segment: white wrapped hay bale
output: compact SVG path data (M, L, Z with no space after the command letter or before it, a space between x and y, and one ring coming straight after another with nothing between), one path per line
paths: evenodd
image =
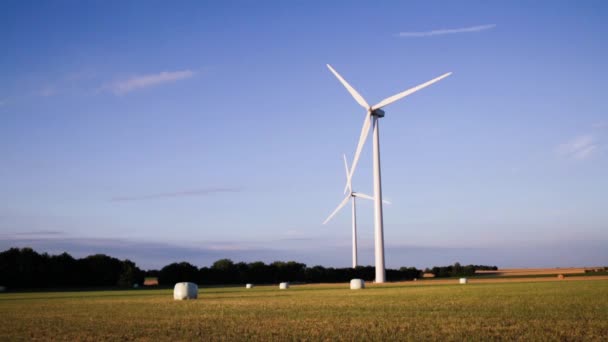
M279 289L285 290L283 289L288 289L289 287L289 283L287 282L282 282L281 284L280 282Z
M350 282L350 289L352 290L363 289L365 288L365 284L364 280L360 279L352 279Z
M468 283L468 279L466 278L460 278L459 281L460 284L466 284Z
M247 285L246 283L246 288L249 289L253 288L255 286L252 284L248 283Z
M181 282L175 284L174 291L174 299L176 300L197 299L198 295L198 287L196 284L189 282Z

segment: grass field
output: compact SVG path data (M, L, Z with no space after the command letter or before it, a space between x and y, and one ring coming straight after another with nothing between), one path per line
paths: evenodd
M371 286L364 290L350 291L347 284L294 286L281 292L276 286L263 286L248 290L241 288L201 288L198 301L173 301L172 290L133 290L127 291L8 293L0 294L0 340L145 340L432 340L587 340L608 341L608 280L599 277L593 280L583 279L569 281L519 282L492 282L464 285L427 282Z

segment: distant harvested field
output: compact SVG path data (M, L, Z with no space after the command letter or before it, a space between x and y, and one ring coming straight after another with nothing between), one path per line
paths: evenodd
M482 284L505 283L518 283L541 282L559 282L568 281L591 280L601 280L608 281L608 275L586 276L577 274L576 277L567 275L562 279L555 277L548 277L544 276L535 277L532 275L527 275L521 278L513 277L509 277L505 278L501 277L492 278L474 277L468 279L469 284ZM388 287L397 285L402 286L440 285L459 284L459 278L455 277L456 278L431 278L419 279L415 281L392 282L383 284L366 283L366 286L371 287ZM335 287L335 284L311 284L305 286L314 287Z
M136 341L227 340L281 341L286 340L443 340L450 341L473 340L608 340L608 278L597 276L590 280L574 276L571 281L540 281L516 282L512 280L492 279L493 283L483 282L462 285L435 280L372 285L366 290L350 291L347 284L297 285L281 292L277 286L259 286L250 290L244 288L201 288L198 301L173 301L171 290L139 290L86 292L0 293L0 340L20 341L59 340L69 341L132 340Z
M475 274L484 275L516 276L540 275L551 274L576 274L585 273L585 270L590 270L596 268L590 268L581 267L577 268L526 268L512 269L486 270L477 270Z
M590 280L608 280L608 275L590 276L585 276L583 275L574 277L566 275L564 279L559 279L556 277L536 277L529 275L524 278L511 277L507 278L485 278L479 277L477 278L473 277L468 279L469 284L475 284L508 283L542 282L567 281ZM449 284L458 284L458 278L435 278L433 279L429 279L419 280L415 282L406 282L398 283L406 286L420 284L436 285Z

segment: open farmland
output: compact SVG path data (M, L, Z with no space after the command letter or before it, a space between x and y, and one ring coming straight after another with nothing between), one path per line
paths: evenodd
M549 275L554 275L561 274L565 275L580 274L585 274L586 271L591 270L596 270L601 268L599 267L571 267L569 268L524 268L510 269L488 270L477 270L476 273L478 275L485 275L508 276L526 276Z
M363 291L350 291L347 284L293 286L290 290L279 291L276 286L262 286L249 290L242 288L202 288L197 301L173 301L172 290L140 290L93 292L0 293L0 334L3 340L190 340L194 339L229 340L282 340L301 339L354 340L410 340L433 339L449 340L514 339L537 340L608 340L608 280L601 276L592 280L582 279L567 281L474 283L468 285L446 284L427 285L433 281L426 282L372 286Z

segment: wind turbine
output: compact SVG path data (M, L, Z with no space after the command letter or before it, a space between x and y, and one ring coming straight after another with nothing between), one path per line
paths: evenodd
M374 193L374 228L375 250L375 283L385 283L385 277L384 242L383 233L383 218L381 178L380 158L379 135L379 123L378 119L384 117L385 113L382 108L432 84L437 82L453 74L449 72L429 81L407 90L384 99L374 106L370 106L360 94L336 71L327 63L329 69L343 85L359 105L361 105L366 111L363 125L351 168L348 176L348 180L352 179L356 167L364 144L369 133L370 125L373 125L373 161Z
M352 180L349 176L350 171L349 170L346 155L343 155L345 171L347 180L346 184L346 188L348 193L344 199L338 206L329 216L322 224L326 224L347 204L349 200L352 200L352 267L356 268L358 264L357 251L357 236L356 213L356 198L358 197L370 200L374 200L373 197L363 193L358 192L354 192L352 188ZM384 203L390 204L390 202L385 200Z

